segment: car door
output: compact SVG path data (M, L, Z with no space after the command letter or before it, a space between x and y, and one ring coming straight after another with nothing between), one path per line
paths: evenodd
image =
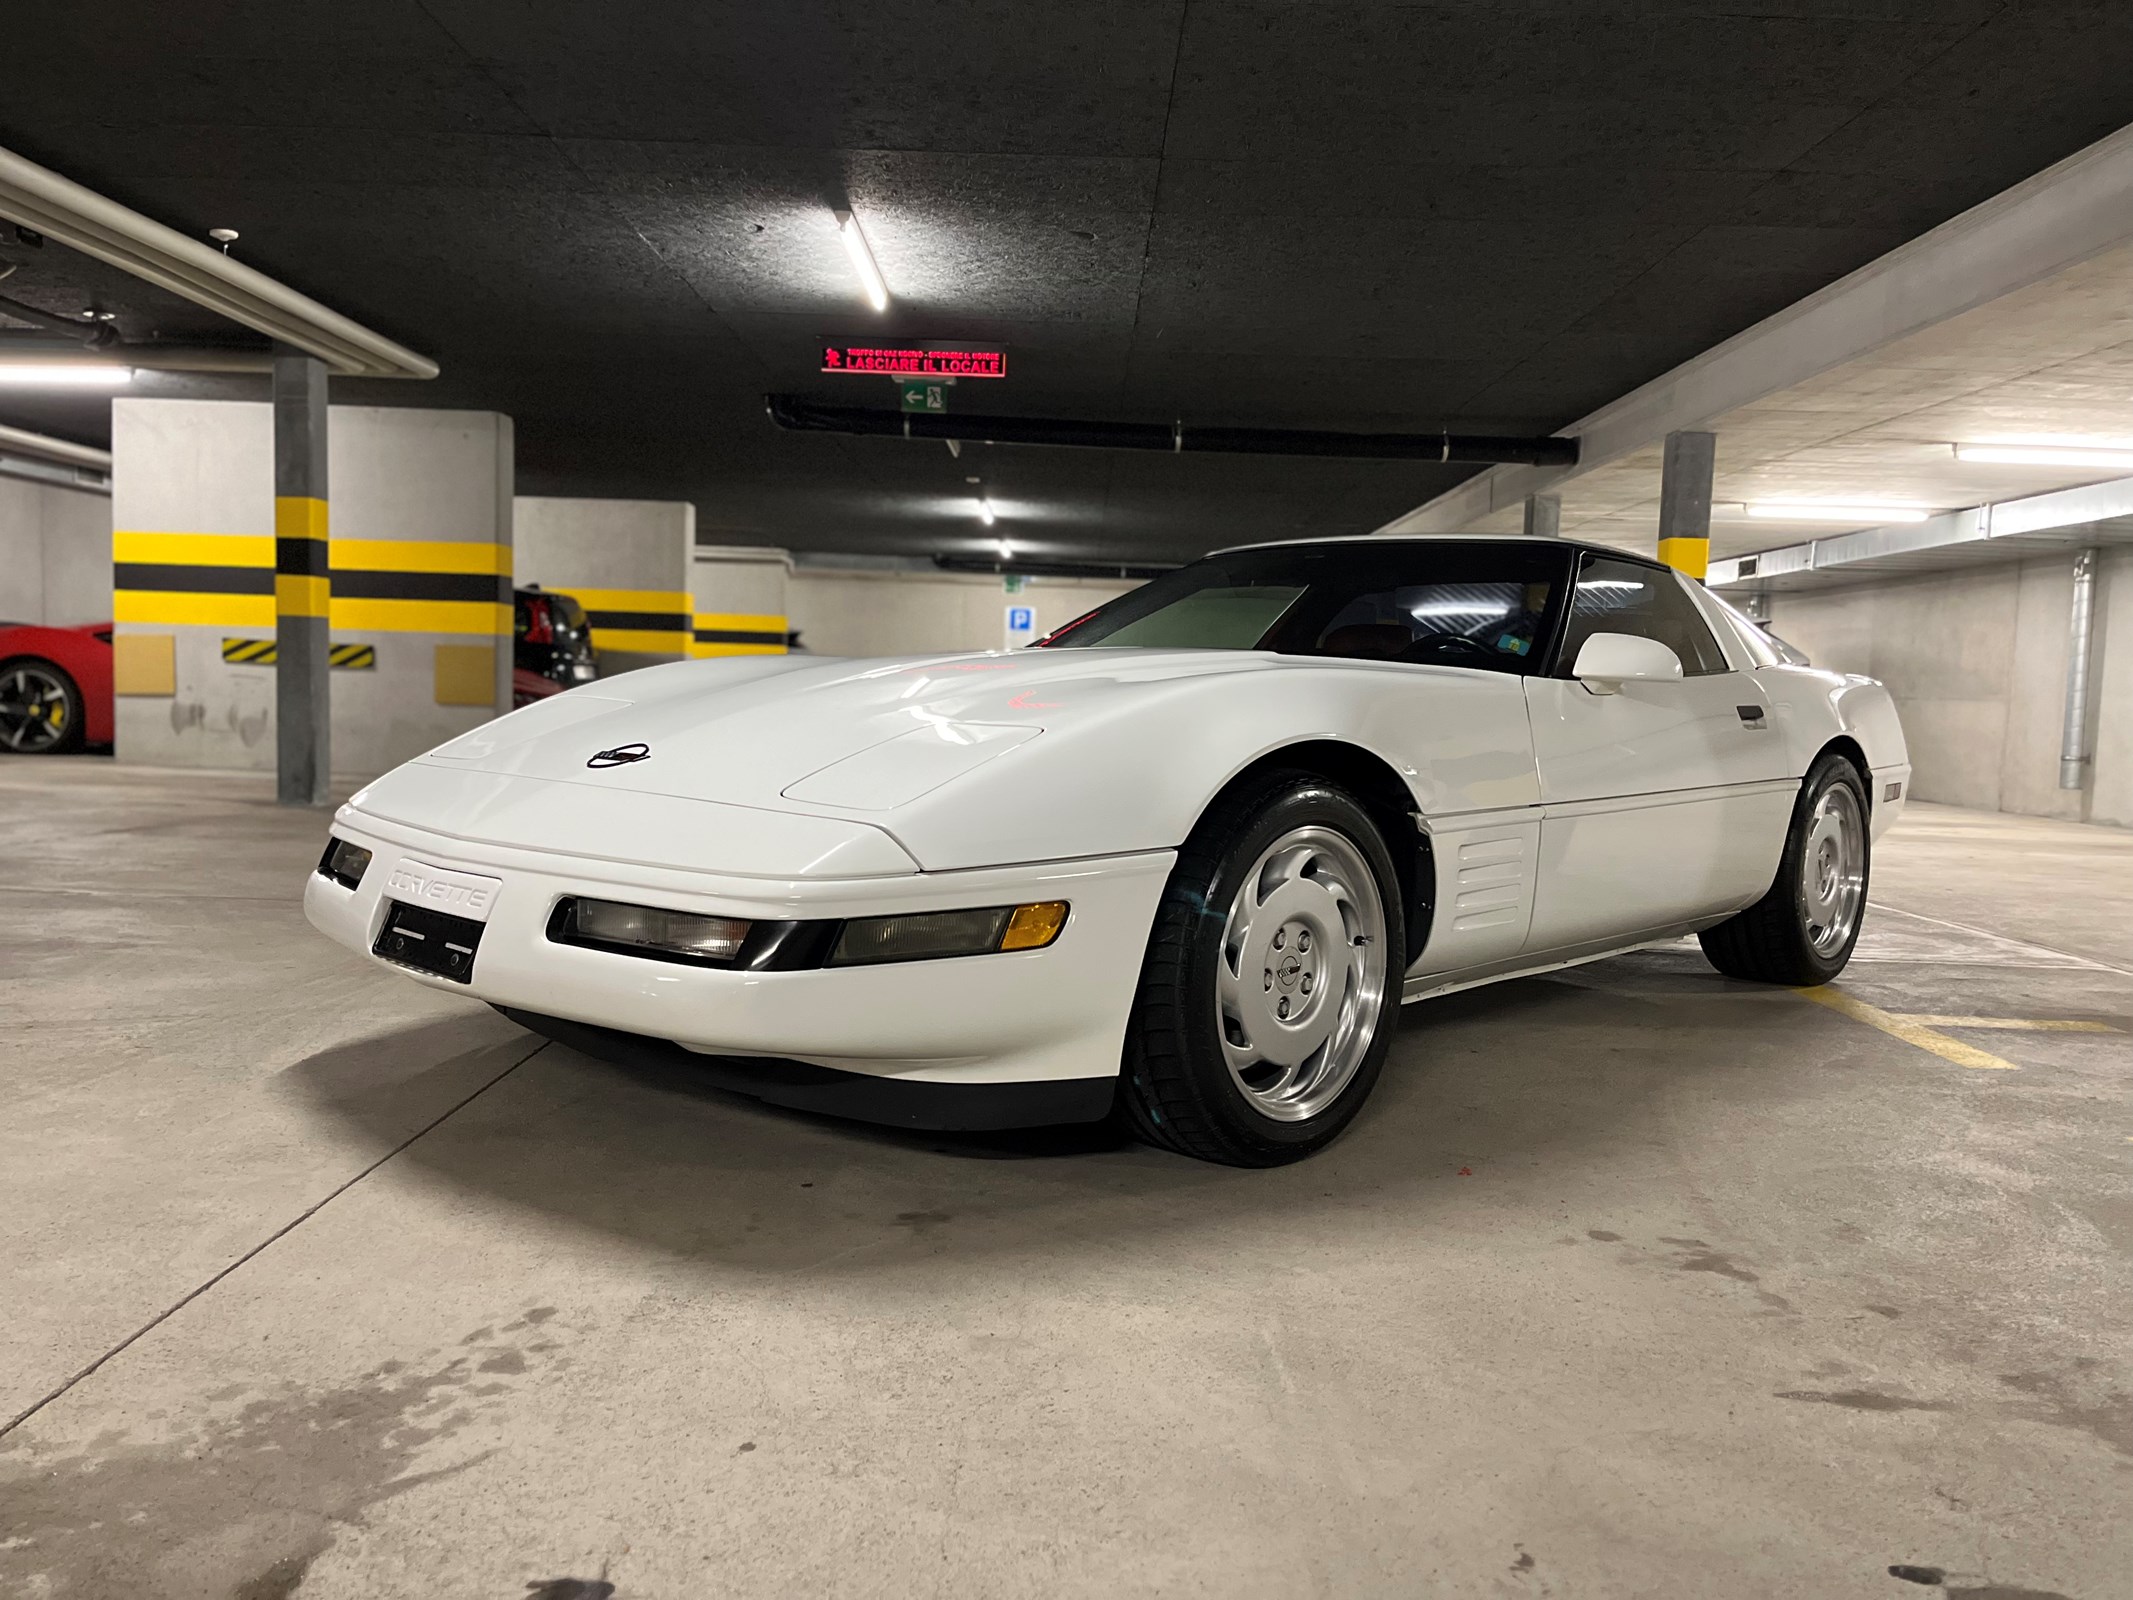
M1533 954L1588 945L1738 908L1760 896L1774 876L1793 793L1783 743L1759 684L1730 661L1676 572L1633 559L1584 552L1552 672L1525 679L1542 803L1538 880L1526 949ZM1679 681L1631 680L1612 693L1597 692L1571 675L1584 640L1600 631L1657 639L1681 659Z

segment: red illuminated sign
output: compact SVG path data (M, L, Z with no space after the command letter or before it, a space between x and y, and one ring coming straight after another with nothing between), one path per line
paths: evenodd
M1005 350L998 347L955 346L934 344L905 346L865 345L826 342L823 347L822 371L920 377L1005 378L1006 372Z

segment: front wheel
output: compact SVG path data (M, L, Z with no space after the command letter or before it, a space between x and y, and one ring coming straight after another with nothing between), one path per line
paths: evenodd
M1351 1122L1374 1085L1393 1034L1405 961L1397 875L1378 828L1353 796L1325 779L1283 772L1217 803L1187 841L1158 910L1128 1035L1119 1101L1128 1123L1139 1136L1187 1155L1228 1165L1262 1167L1291 1162L1326 1146Z
M1862 925L1868 890L1871 846L1866 789L1860 771L1842 755L1826 754L1818 760L1801 786L1776 879L1762 900L1698 936L1707 958L1722 973L1738 978L1800 987L1822 985L1834 979L1848 963Z
M0 664L0 748L18 754L54 754L77 748L83 742L85 718L83 698L72 677L54 663L38 658L20 658Z

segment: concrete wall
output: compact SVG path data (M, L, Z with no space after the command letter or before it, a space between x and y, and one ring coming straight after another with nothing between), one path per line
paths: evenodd
M857 657L1004 648L1006 608L1011 604L1028 604L1036 610L1036 633L1039 637L1139 584L1129 581L1081 579L1033 579L1019 596L1008 597L998 576L936 573L837 571L802 568L794 570L787 588L789 613L803 648L816 654Z
M1770 626L1822 666L1872 675L1888 685L1902 714L1915 768L1912 793L1920 800L2133 827L2133 549L2105 550L2099 563L2093 648L2090 743L2094 756L2084 790L2059 790L2058 770L2067 659L2072 557L2060 555L1845 588L1772 596Z
M369 647L370 665L332 672L332 765L342 773L371 776L510 708L511 420L491 413L334 406L329 434L329 521L334 590L330 639L338 646ZM267 403L121 399L113 402L113 547L119 580L113 603L121 644L116 754L121 762L247 770L274 769L274 668L225 656L274 636L272 417ZM129 679L129 659L148 660L153 649L175 665L172 680ZM131 659L122 641L140 639Z
M108 496L0 475L0 620L61 625L108 620L112 603L111 558L112 501Z
M689 653L693 616L689 590L695 530L695 506L680 502L520 496L515 500L514 555L516 581L570 594L587 610L604 677L639 667L684 659Z
M691 584L694 601L692 656L699 658L741 654L783 654L786 650L790 561L786 551L772 548L701 546L694 553Z

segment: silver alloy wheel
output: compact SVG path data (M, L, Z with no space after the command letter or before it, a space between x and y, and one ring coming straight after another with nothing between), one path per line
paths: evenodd
M1844 949L1859 920L1864 897L1866 830L1857 795L1847 784L1833 783L1819 795L1807 820L1807 832L1801 855L1800 899L1805 935L1814 951L1825 959Z
M58 745L69 730L69 701L65 684L53 670L33 663L18 663L0 673L0 745L17 753L39 753Z
M1216 1018L1226 1065L1253 1108L1275 1120L1298 1123L1319 1114L1338 1097L1366 1058L1383 1012L1387 983L1384 905L1375 876L1358 846L1333 828L1313 825L1293 829L1269 846L1245 876L1229 909L1217 971Z

